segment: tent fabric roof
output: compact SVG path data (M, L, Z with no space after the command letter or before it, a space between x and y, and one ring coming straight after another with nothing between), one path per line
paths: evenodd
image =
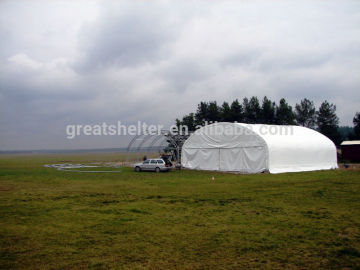
M234 150L230 153L228 149L247 149L241 153L247 156L245 164L248 168L243 168L244 164L240 159L237 164L231 166L232 170L236 170L248 172L253 172L252 168L255 164L260 162L259 156L260 150L265 160L265 169L272 173L306 171L337 168L337 157L336 148L332 141L325 136L314 130L305 127L255 124L232 123L222 122L202 127L189 137L183 146L184 157L182 162L185 167L193 167L196 162L196 168L207 168L212 167L216 170L226 170L227 167L223 160L230 162L238 157L235 155L241 155ZM211 149L223 149L218 161L212 165L206 164L202 164L201 158L195 157L195 149L201 150L204 154L207 148L209 154ZM257 149L255 152L250 149Z

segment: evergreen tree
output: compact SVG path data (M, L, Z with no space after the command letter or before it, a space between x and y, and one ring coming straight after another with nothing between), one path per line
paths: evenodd
M244 117L243 108L237 98L236 100L232 102L231 107L231 122L240 122L238 123L244 122Z
M188 127L188 131L195 131L195 126L196 128L194 113L190 113L190 114L184 116L181 122L181 123L183 126L187 126Z
M360 114L358 111L353 119L354 129L354 133L355 139L360 139Z
M245 119L246 123L254 124L255 123L259 123L260 121L261 113L261 109L258 98L254 96L252 97L251 97L250 101L246 98L244 98L243 105L244 109Z
M181 122L177 117L175 121L176 122L176 126L179 128L181 124Z
M208 109L208 120L211 122L220 121L221 119L221 110L217 104L217 102L215 101L211 102L209 102Z
M284 98L282 98L279 103L279 106L276 107L276 123L280 125L291 125L295 124L295 117L291 106L289 105L288 104Z
M354 129L353 127L345 126L340 126L338 129L338 131L341 137L341 141L350 140L354 140L356 139L354 133Z
M296 104L295 109L295 116L297 124L303 126L314 129L315 128L316 118L316 110L313 102L305 98L301 100L300 104Z
M243 100L243 106L242 104L243 109L243 113L244 123L249 123L249 118L250 110L251 110L250 108L249 101L247 97L246 96Z
M336 114L336 106L332 104L330 104L326 101L324 101L321 105L318 112L317 113L317 124L319 132L320 132L329 138L337 145L339 145L341 141L341 136L338 130L338 124L339 120Z
M228 122L232 122L232 112L230 107L228 103L226 102L224 102L221 107L221 121Z
M262 103L261 112L260 123L265 124L275 124L276 122L275 111L276 113L276 107L275 103L270 100L265 96Z
M196 125L204 125L205 121L209 121L209 116L208 118L209 110L209 106L207 102L200 102L198 105L197 112L196 110L195 117L195 121Z

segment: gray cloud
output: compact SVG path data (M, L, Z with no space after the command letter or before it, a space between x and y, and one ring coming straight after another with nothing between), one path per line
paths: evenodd
M104 122L115 123L119 120L125 123L133 123L139 120L151 123L172 124L176 118L195 110L198 102L206 100L228 101L254 95L261 98L265 95L277 102L283 96L293 105L305 97L314 100L318 106L325 98L336 104L341 124L350 124L360 102L360 77L358 73L360 66L360 16L358 12L360 5L359 1L315 1L307 3L302 1L280 2L272 1L248 2L168 1L134 1L130 2L106 1L47 2L38 0L29 5L24 1L0 1L0 35L2 42L0 53L0 150L18 149L74 148L115 147L124 146L129 138L111 137L82 137L71 141L66 139L65 128L67 124L96 124Z
M138 2L133 4L125 3L110 3L109 6L104 6L99 16L99 20L92 24L86 26L80 34L80 47L83 53L78 65L82 69L87 70L102 69L111 66L120 67L137 66L143 64L157 62L167 56L167 45L175 38L178 25L175 25L170 16L163 7L155 3L144 3L140 6ZM147 4L150 7L146 8Z

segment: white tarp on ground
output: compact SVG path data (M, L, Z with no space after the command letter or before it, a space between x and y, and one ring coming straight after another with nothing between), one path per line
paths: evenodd
M266 171L272 173L293 172L332 169L337 168L337 155L336 148L332 141L325 136L314 130L298 126L285 126L235 123L227 123L224 122L208 125L199 129L193 134L189 138L184 144L182 148L182 155L181 160L182 166L192 169L208 170L229 171L248 173L256 173Z

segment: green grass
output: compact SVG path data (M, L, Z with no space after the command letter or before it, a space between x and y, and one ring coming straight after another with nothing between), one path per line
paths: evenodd
M73 162L117 161L121 159L117 154L67 155L14 155L0 156L0 268L43 269L89 269L241 269L245 268L278 269L339 269L360 268L360 172L355 170L348 171L342 170L279 174L240 175L183 170L166 173L137 173L128 168L123 168L121 173L87 173L60 171L50 168L44 168L43 164Z

